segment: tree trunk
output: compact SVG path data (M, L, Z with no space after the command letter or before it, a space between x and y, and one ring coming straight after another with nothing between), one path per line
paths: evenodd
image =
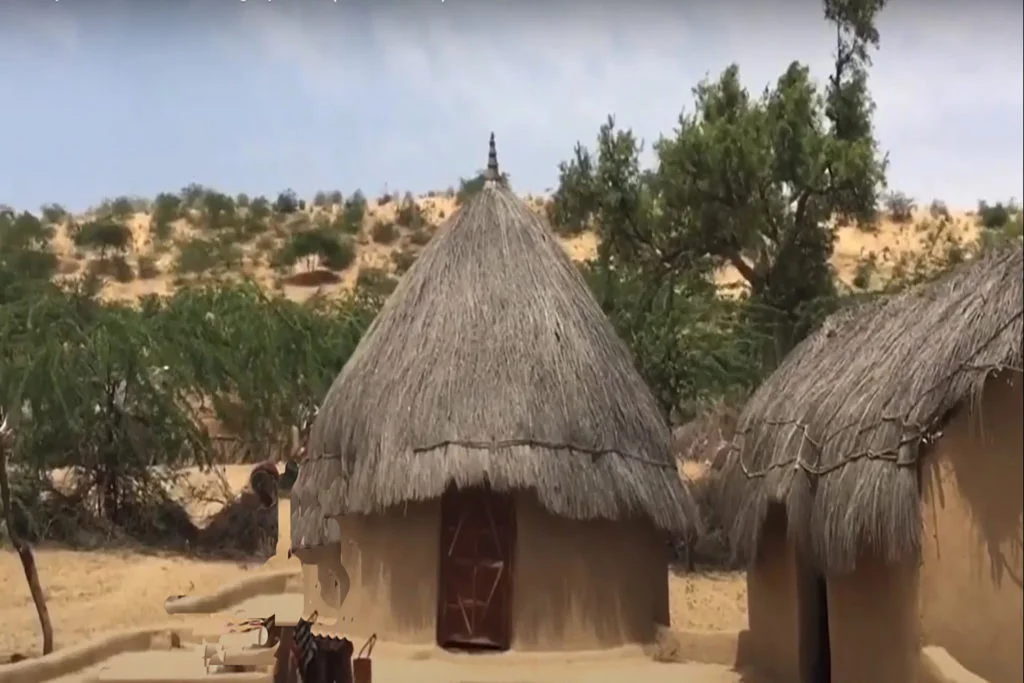
M6 467L6 446L0 442L0 502L2 502L4 517L11 542L19 556L39 619L43 636L43 655L53 652L53 630L43 591L39 579L33 552L30 544L20 537L13 519L10 487Z

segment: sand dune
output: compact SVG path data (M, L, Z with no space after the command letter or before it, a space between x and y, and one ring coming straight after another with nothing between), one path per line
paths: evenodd
M376 223L394 221L399 205L398 200L382 204L372 200L368 205L363 227L355 237L357 258L351 266L338 273L338 282L311 287L288 284L288 274L277 273L268 265L270 257L284 242L289 232L323 218L336 215L337 209L310 208L290 218L291 223L242 247L242 266L233 274L256 280L269 289L275 288L293 300L302 301L317 293L327 295L352 288L361 270L372 268L395 274L394 258L397 252L415 253L418 248L414 243L413 231L400 228L397 239L389 244L376 243L372 238L372 228ZM851 283L862 260L873 257L878 263L880 272L903 255L920 251L927 240L927 232L920 227L929 217L921 210L908 225L883 218L874 230L867 232L855 227L839 227L832 264L840 281ZM176 221L170 244L158 247L150 237L150 215L138 212L126 221L132 233L132 244L126 259L137 270L141 258L155 265L158 274L128 282L108 281L103 290L104 298L131 301L150 294L167 295L175 290L174 262L179 244L201 234L185 220ZM95 256L76 249L65 226L59 226L52 244L62 261L64 277L76 276ZM428 226L439 226L458 209L454 197L435 195L417 198L417 203ZM595 257L598 240L595 234L587 232L560 240L569 257L579 262ZM977 238L978 228L972 212L952 211L948 234L969 243ZM725 292L746 286L739 273L732 267L722 268L716 279ZM545 198L527 197L529 205L542 214L545 209ZM296 266L291 275L301 272L304 266ZM80 222L89 216L76 218Z

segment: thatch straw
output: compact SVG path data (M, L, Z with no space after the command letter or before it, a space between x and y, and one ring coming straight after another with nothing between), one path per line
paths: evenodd
M542 219L500 181L492 142L488 179L483 190L450 218L399 284L327 394L311 432L308 452L292 492L292 545L294 549L331 543L336 528L326 518L347 513L373 513L404 502L439 498L450 484L463 488L486 483L497 490L530 489L553 514L576 519L647 517L663 530L682 531L697 518L692 498L678 477L670 450L670 432L650 391L635 368L630 354L590 293L582 277Z
M747 561L753 559L769 503L785 504L791 536L818 566L838 572L852 569L859 554L867 551L890 562L917 556L920 548L920 520L917 463L925 445L937 438L950 415L964 400L977 399L988 376L1003 370L1020 371L1022 350L1022 251L1019 245L963 265L942 279L899 295L835 314L787 357L781 367L760 387L742 413L728 462L721 498L735 550Z

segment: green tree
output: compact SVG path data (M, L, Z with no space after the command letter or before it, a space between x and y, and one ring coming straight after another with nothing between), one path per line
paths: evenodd
M879 154L872 127L873 102L867 89L868 50L879 43L874 21L883 4L878 0L826 0L825 17L837 30L835 67L824 90L814 86L807 67L795 61L763 95L754 98L741 84L738 65L729 66L717 79L702 81L694 90L693 111L681 114L676 132L654 145L659 165L645 180L635 173L629 184L601 182L603 170L595 168L590 152L578 147L575 158L561 167L561 184L550 213L570 232L601 221L599 206L633 204L648 191L656 208L654 220L626 220L599 228L602 240L599 257L605 264L614 253L657 271L708 273L705 264L734 267L749 287L753 314L759 327L772 335L763 359L769 366L778 362L830 306L836 295L830 263L835 237L833 219L872 223L885 177L886 159ZM635 144L609 120L599 134L599 146L611 157L635 153ZM612 187L611 195L600 197L594 187Z
M367 201L362 191L357 189L349 198L345 200L342 213L344 233L353 234L358 233L362 226L365 219L367 208Z
M257 196L251 200L248 211L248 215L258 222L266 222L271 216L273 212L269 201L264 196Z
M280 192L274 204L274 211L279 214L286 215L294 213L300 210L300 202L295 192L290 189Z
M97 215L102 218L112 218L119 221L125 221L132 217L136 212L136 202L130 197L122 195L112 199L104 200L97 211Z
M209 190L202 185L197 183L190 183L179 192L183 208L190 209L195 209L199 208L202 199Z
M182 215L183 202L179 196L169 193L160 193L155 197L150 218L150 231L155 241L165 241L172 236L174 221L178 220Z
M917 208L916 202L910 197L903 192L895 191L889 193L884 196L885 207L892 221L899 224L905 224L910 223L913 219L914 213Z
M1021 213L1020 207L1014 201L1006 202L998 202L991 204L983 200L978 202L977 212L981 225L986 228L992 230L999 230L1003 228L1010 222L1014 215Z
M211 230L218 230L229 227L234 227L237 223L236 205L232 198L222 193L210 190L204 195L200 203L204 228Z
M54 290L4 306L0 318L0 333L6 341L0 355L0 406L20 406L13 461L31 471L44 472L52 468L74 466L83 474L76 492L83 504L96 492L97 512L111 522L130 529L137 521L139 501L160 491L159 474L152 466L199 462L209 450L180 383L175 378L176 369L165 363L166 346L141 321L139 312L127 306L103 303L84 291Z
M60 205L55 203L46 204L41 207L41 214L44 222L52 225L60 223L66 220L70 217L68 212Z
M105 257L111 252L124 254L132 243L132 234L130 229L122 223L112 218L101 218L82 224L75 234L73 240L74 244L79 247L94 250L100 253L101 257Z
M32 213L26 212L16 214L9 210L0 212L0 246L5 250L30 249L42 249L48 247L55 233L54 227L42 221Z
M54 226L45 223L29 212L15 214L12 209L0 210L0 304L17 296L26 289L31 290L39 283L46 282L56 273L58 260L52 249L51 240L55 232Z
M611 118L600 130L594 154L577 145L575 159L561 166L560 183L549 211L556 223L569 233L592 227L600 236L596 258L583 267L584 275L599 302L633 352L636 362L667 414L679 420L694 416L703 403L752 385L758 375L755 338L742 315L741 303L719 299L709 276L713 265L710 259L696 256L684 267L681 256L668 260L664 255L675 247L667 215L661 210L653 176L640 168L641 144L630 131L617 130Z
M612 117L601 127L594 151L577 144L572 159L560 165L560 179L548 212L557 230L569 234L593 228L600 238L596 259L586 272L597 297L645 367L645 374L667 410L683 413L707 396L701 387L714 387L717 392L751 385L764 367L772 367L831 306L837 294L829 262L834 244L834 218L873 221L886 166L873 137L871 118L873 107L866 85L868 50L879 42L873 23L882 4L876 0L826 1L825 17L837 30L837 55L833 72L823 90L814 86L807 68L795 61L761 97L753 97L741 84L738 65L729 66L716 80L705 80L695 87L693 109L682 114L674 134L655 143L657 165L649 171L639 167L642 145L629 130L618 129ZM714 274L723 266L732 266L750 290L745 302L723 302L714 292ZM689 373L683 363L692 347L714 360L707 374Z
M425 222L422 210L413 195L407 192L403 197L398 206L396 212L396 223L401 226L406 228L415 229L422 227Z

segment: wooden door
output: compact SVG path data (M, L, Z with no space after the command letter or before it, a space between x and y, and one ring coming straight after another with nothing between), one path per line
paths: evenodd
M437 638L441 647L477 647L508 649L510 644L512 562L515 534L514 504L511 495L497 493L485 488L458 490L451 488L442 499L439 600Z

